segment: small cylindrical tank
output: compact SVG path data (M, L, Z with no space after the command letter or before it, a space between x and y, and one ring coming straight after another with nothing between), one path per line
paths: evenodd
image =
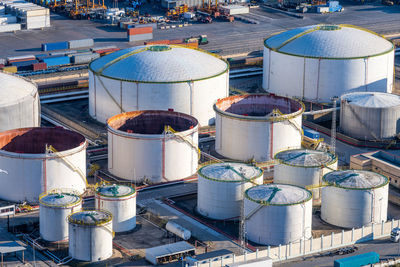
M337 170L337 157L331 153L322 151L301 149L293 149L291 150L285 150L276 154L274 158L280 163L274 166L274 183L290 184L309 188L313 193L313 197L314 201L320 201L320 187L323 175L333 170Z
M104 260L112 256L113 250L112 240L114 233L112 229L112 215L109 211L91 210L84 210L72 214L68 216L69 230L69 254L72 258L83 261L94 262Z
M39 198L40 207L39 212L40 234L43 239L50 242L63 241L68 239L68 226L67 217L72 213L81 209L82 205L82 201L79 192L66 189L57 189L41 194Z
M106 210L110 212L113 216L113 230L116 232L123 232L133 230L136 226L136 198L137 194L135 189L129 186L123 185L117 185L105 185L99 186L96 190L95 199L96 197L96 209Z
M261 185L250 188L245 193L244 211L245 215L245 225L248 239L253 242L265 245L275 245L286 244L304 239L311 238L312 212L312 192L298 186L281 184L269 184L267 185Z
M198 172L198 188L197 211L204 216L214 219L221 220L236 219L240 214L240 207L243 196L245 190L256 184L263 184L263 171L259 168L248 164L231 162L231 163L223 162L225 163L217 163L204 166Z
M343 171L336 171L326 174L323 178L323 182L329 184L322 189L321 218L325 221L336 226L348 228L356 228L375 223L380 223L387 220L388 198L388 178L380 174L373 172L361 170L347 170Z
M186 240L190 239L191 235L191 231L174 222L170 221L168 221L165 227L167 228L165 229L173 233L183 239Z

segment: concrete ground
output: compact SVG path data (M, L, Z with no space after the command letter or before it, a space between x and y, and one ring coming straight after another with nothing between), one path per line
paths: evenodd
M296 18L260 7L252 10L249 16L261 23L252 25L238 20L233 23L216 21L211 24L195 24L187 27L164 30L155 30L153 39L176 39L205 34L209 36L209 44L201 47L209 50L222 50L221 53L227 55L238 53L247 53L251 51L263 49L263 39L273 33L297 27L322 23L335 23L354 24L384 34L400 32L400 11L398 6L384 6L377 2L363 5L352 4L346 1L340 1L345 8L344 12L331 14L305 14L303 19ZM79 20L74 20L52 13L51 18L52 27L42 30L26 30L15 33L0 33L0 57L41 53L40 48L41 43L48 42L65 41L75 39L92 38L96 41L96 46L113 45L123 48L142 43L128 43L126 39L126 32L114 26L108 26L99 22Z

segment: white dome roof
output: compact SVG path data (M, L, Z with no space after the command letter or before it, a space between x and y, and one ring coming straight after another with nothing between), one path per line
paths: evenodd
M281 163L286 164L291 166L295 166L304 167L302 166L311 167L320 167L326 165L331 165L337 161L337 157L333 154L327 152L314 150L298 149L290 149L292 150L287 150L277 153L274 158L279 160Z
M298 186L283 184L265 184L252 187L245 192L246 197L250 200L264 205L290 205L303 203L311 199L312 193L305 189Z
M164 46L142 46L134 47L118 51L93 61L90 65L90 69L99 75L119 80L143 82L154 83L166 83L193 81L208 78L222 74L228 71L228 64L224 61L210 54L198 50L181 47Z
M278 52L304 57L331 58L354 58L372 56L392 51L394 47L392 43L377 34L364 29L349 25L313 25L290 30L267 38L264 42L265 46Z
M380 187L388 184L388 178L380 174L374 172L362 170L345 170L343 171L334 171L327 174L323 178L324 181L330 185L347 189L370 189Z
M353 105L364 107L379 108L400 106L400 96L392 94L379 92L358 92L346 94L341 97L342 99L347 101Z
M243 181L244 179L251 180L259 177L264 174L261 169L257 167L250 165L242 163L217 163L213 164L207 165L201 168L198 172L204 178L216 181L237 182Z
M34 98L37 93L37 88L35 84L24 79L15 76L0 72L0 106L7 106L19 102L23 99L27 97Z

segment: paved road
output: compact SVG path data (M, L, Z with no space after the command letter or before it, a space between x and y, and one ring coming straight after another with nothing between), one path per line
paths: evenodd
M356 244L358 251L354 253L348 255L336 256L321 256L317 254L313 256L309 256L304 259L302 258L298 258L292 261L288 261L274 264L274 266L297 267L306 267L317 266L322 267L333 266L334 260L350 256L369 252L374 251L380 254L381 259L397 257L400 255L400 244L391 242L389 239L383 239L367 242L369 243Z
M224 54L233 53L248 50L257 50L262 48L263 39L272 33L302 26L323 23L340 23L353 24L371 29L380 33L386 33L400 31L400 10L398 6L387 7L377 3L372 3L364 5L352 5L344 3L345 11L341 13L329 14L305 14L305 19L300 19L274 12L264 10L262 7L252 10L249 17L260 21L260 24L250 24L239 21L233 23L225 22L215 22L211 24L198 24L187 27L164 30L155 30L154 39L172 39L188 37L192 35L207 34L210 40L208 45L202 47L206 49L215 50L222 49ZM115 45L121 48L125 48L135 44L126 42L126 32L116 27L108 27L101 23L90 21L71 20L65 17L52 13L51 18L52 27L44 30L28 30L15 33L0 33L0 57L29 54L40 54L40 44L44 42L52 42L86 38L95 38L96 46Z

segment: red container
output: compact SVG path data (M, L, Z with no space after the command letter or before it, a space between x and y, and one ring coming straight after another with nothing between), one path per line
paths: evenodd
M146 45L166 45L170 44L170 40L159 40L157 41L147 41L143 43Z
M182 44L183 43L182 39L176 39L174 40L170 40L169 43L172 44Z
M144 34L151 33L153 32L153 28L151 27L143 27L141 28L132 28L128 29L128 35Z
M39 62L41 63L36 63L32 64L33 68L33 71L42 70L46 70L47 68L47 64L44 62Z

